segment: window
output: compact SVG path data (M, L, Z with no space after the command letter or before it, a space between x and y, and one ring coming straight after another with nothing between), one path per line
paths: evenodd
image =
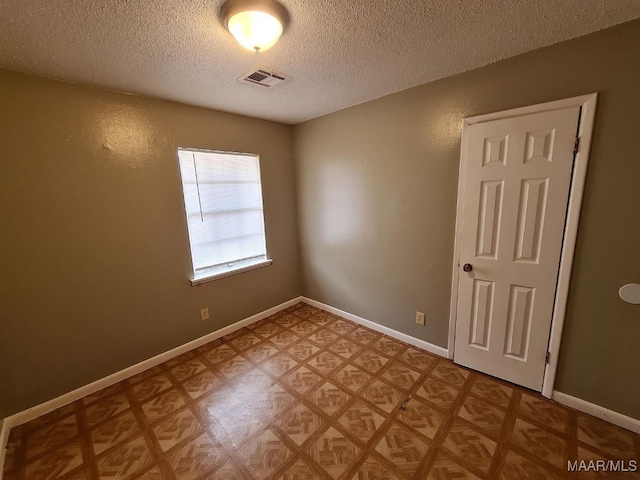
M259 159L257 155L240 153L194 150L179 148L178 152L191 252L193 271L192 286L206 281L270 264L271 260L267 259Z

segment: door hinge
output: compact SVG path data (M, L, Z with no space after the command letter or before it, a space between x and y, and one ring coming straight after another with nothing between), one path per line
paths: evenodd
M547 351L545 359L545 363L548 364L549 364L550 360L550 352Z
M578 152L579 148L580 137L576 137L574 144L573 153L574 157Z

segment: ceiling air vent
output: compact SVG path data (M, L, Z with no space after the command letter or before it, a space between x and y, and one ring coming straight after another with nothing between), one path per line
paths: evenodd
M258 67L256 70L252 70L241 76L237 80L243 83L245 82L267 88L273 87L286 81L290 80L290 76L286 75L264 67Z

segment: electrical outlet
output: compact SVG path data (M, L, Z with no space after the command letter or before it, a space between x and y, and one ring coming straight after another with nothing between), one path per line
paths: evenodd
M416 312L416 324L418 324L424 326L425 324L425 313L421 312Z
M208 320L209 318L209 312L208 308L203 308L200 310L200 314L201 320Z

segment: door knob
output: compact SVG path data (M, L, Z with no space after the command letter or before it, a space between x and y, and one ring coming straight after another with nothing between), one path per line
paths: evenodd
M463 265L463 270L464 272L468 272L472 271L473 267L471 264L467 263Z

